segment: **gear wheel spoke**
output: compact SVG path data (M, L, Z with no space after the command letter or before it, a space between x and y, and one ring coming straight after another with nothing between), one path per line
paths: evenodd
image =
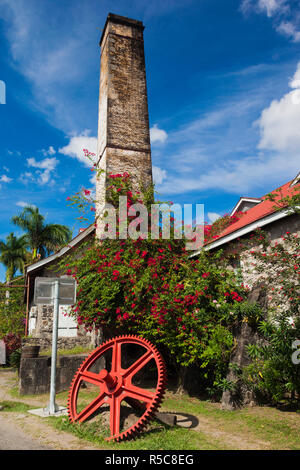
M133 437L145 427L159 407L163 398L166 385L166 370L163 359L157 349L148 341L137 336L119 336L107 341L92 352L79 368L73 379L70 389L68 401L68 410L70 422L82 422L88 419L104 404L109 405L109 421L110 437L105 439L119 441L123 439L128 439ZM133 384L132 380L137 373L147 366L150 361L154 361L157 371L157 383L154 391ZM82 410L77 413L77 400L80 387L83 382L88 382L98 388L98 395ZM121 404L123 400L143 414L136 422L127 429L120 431L121 424ZM122 368L122 347L128 345L135 345L141 347L146 351L127 368ZM104 354L111 351L111 370L103 368L97 373L88 370L95 365L99 359L103 362L105 358Z
M120 433L120 419L121 401L120 396L115 396L114 394L111 398L110 403L110 429L112 438Z
M140 370L153 358L153 354L152 351L147 351L144 355L135 362L128 368L126 370L123 375L123 377L132 377Z
M95 385L100 385L104 383L103 379L100 378L99 375L88 371L84 371L79 374L81 378L85 381L86 381Z
M131 385L127 387L122 387L125 396L148 403L151 403L155 397L155 393L153 393L145 389L138 387Z
M79 422L81 422L85 421L85 420L99 409L105 401L106 394L102 393L97 397L78 414L76 418Z
M113 373L117 373L121 371L121 344L118 340L118 338L115 338L114 343L112 347L113 348L112 357L112 363L111 372Z

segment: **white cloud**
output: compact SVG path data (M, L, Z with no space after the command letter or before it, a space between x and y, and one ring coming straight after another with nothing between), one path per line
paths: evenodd
M55 158L47 158L43 160L37 162L35 158L28 158L27 161L28 166L46 170L53 171L57 165L58 164L58 160L54 157Z
M166 132L162 129L159 129L157 124L155 124L150 130L150 139L152 144L156 142L164 143L166 140L168 136Z
M287 0L258 0L258 7L262 12L266 12L268 17L272 16L276 13L280 11L282 11L280 12L286 11L287 5Z
M54 170L59 162L55 157L52 158L45 158L44 160L38 161L37 162L35 158L28 158L27 160L27 164L29 167L38 168L36 172L37 176L38 176L37 183L43 185L49 182L51 177L51 174Z
M260 129L261 137L259 144L260 149L276 150L282 153L286 152L286 157L291 158L291 153L296 152L299 159L300 139L300 61L296 72L289 84L292 90L284 95L281 99L273 101L262 113L258 123Z
M2 175L0 178L0 182L7 183L11 182L12 180L13 179L6 176L7 175Z
M96 183L96 173L94 172L92 177L89 179L91 180L89 180L93 187L95 187Z
M289 9L288 0L243 0L241 3L241 9L244 14L248 13L252 10L262 13L266 13L269 18L276 14L281 13L286 13Z
M25 172L21 174L19 178L20 182L24 184L28 184L29 182L33 182L35 180L34 176L32 172Z
M44 156L50 156L56 154L56 152L54 148L52 147L54 146L51 146L47 149L49 150L42 149L41 151Z
M208 212L208 215L207 213L209 220L210 223L214 223L217 219L221 217L221 215L217 213L213 212Z
M292 22L288 21L282 21L276 29L277 29L277 31L284 35L285 35L290 38L295 42L300 42L300 32Z
M17 203L16 201L16 205L23 208L28 206L32 206L30 203L22 201L18 201Z
M218 191L241 195L262 195L271 189L292 179L299 172L300 126L300 63L289 84L292 89L285 95L269 104L257 96L253 97L251 93L239 97L239 101L232 99L229 103L195 120L178 130L169 133L168 144L161 153L155 152L155 163L159 166L168 161L168 176L159 183L158 191L162 194L168 195L201 192L204 196L207 191ZM260 118L253 122L256 115ZM216 137L221 133L221 139Z
M11 156L15 155L20 156L21 156L21 152L17 151L15 151L7 150L7 154Z
M78 135L71 137L68 144L62 148L58 149L59 154L60 153L76 159L85 164L85 166L90 167L96 162L97 146L97 138L89 135L90 131L86 130ZM86 157L83 152L83 149L88 149L91 153L95 153L95 157L93 157L93 163L90 162L89 158Z
M159 188L159 192L163 194L182 194L195 191L204 192L209 190L214 191L220 191L238 195L250 193L255 188L261 188L262 194L266 194L266 184L277 184L279 179L282 184L295 176L299 170L299 159L298 155L294 155L289 158L285 159L280 154L268 155L260 154L255 156L237 160L228 161L223 164L215 165L208 171L194 171L186 177L175 175L169 176L167 182L163 183Z
M299 6L288 0L243 0L240 7L242 12L246 14L252 11L267 15L267 17L272 18L273 25L277 32L288 37L294 42L300 42Z
M97 43L99 33L96 29L99 19L91 15L91 5L87 6L76 0L69 5L64 5L64 15L57 9L53 9L53 0L47 0L39 1L31 0L0 0L0 17L3 22L3 33L6 37L8 43L12 66L28 80L31 85L32 95L19 93L18 98L23 100L33 108L37 109L43 113L51 124L66 132L70 132L80 128L90 115L87 111L90 107L88 78L93 70L100 65L97 58L98 50Z
M153 166L152 169L153 175L153 179L155 184L162 184L164 180L165 180L167 176L167 172L164 170L156 166Z

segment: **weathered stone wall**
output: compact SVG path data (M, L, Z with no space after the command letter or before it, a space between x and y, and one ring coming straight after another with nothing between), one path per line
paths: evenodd
M36 358L22 358L19 373L19 393L22 395L27 395L48 393L50 390L51 362L51 357L43 356ZM59 359L58 366L56 372L56 392L58 392L69 389L72 380L77 370L85 359L86 359L87 355L75 355L73 356L61 356ZM105 367L104 360L102 366ZM99 372L98 368L95 372ZM99 369L99 364L97 366Z
M145 64L143 36L143 23L109 14L101 40L101 64L99 104L98 141L98 169L105 170L105 175L100 175L97 180L96 190L97 208L97 235L100 239L103 228L100 220L106 200L106 191L108 184L107 175L127 172L133 176L134 190L140 184L146 187L152 183L152 171L149 124Z
M270 276L277 280L278 267L270 264L267 267L264 263L262 272L259 268L261 264L251 252L258 251L263 249L263 245L251 243L251 247L248 249L241 248L241 246L246 245L251 240L247 237L240 240L229 243L225 249L225 254L228 255L237 251L239 253L238 257L240 265L243 283L251 289L258 285L264 285L267 295L268 307L272 308L272 289L277 288L278 290L278 283L267 282ZM298 214L294 214L273 223L263 229L264 231L270 238L272 245L276 243L285 243L284 239L287 232L300 235L300 217ZM289 305L288 299L282 298L282 308L288 311Z
M261 341L261 339L258 334L257 330L246 322L242 322L236 326L235 331L233 332L235 339L235 347L230 358L230 363L241 370L252 362L247 350L247 346L250 344L256 344ZM235 390L227 390L223 392L221 402L222 409L231 411L235 409L240 408L246 405L250 406L255 404L256 399L252 391L247 388L234 370L230 368L226 378L230 382L235 383ZM258 286L253 288L248 297L249 303L261 305L262 311L267 312L268 303L265 289L262 289L260 285L256 285Z
M269 272L261 272L256 269L257 262L251 251L259 250L263 249L263 245L253 245L251 248L242 252L240 259L243 278L246 284L252 287L258 283L262 282L268 278ZM287 232L300 235L300 215L295 214L275 222L266 227L265 231L270 238L272 245L276 243L284 243L283 239ZM272 269L271 265L269 269Z
M43 350L51 350L52 340L53 305L33 305L33 296L35 277L59 277L65 274L66 267L59 268L59 264L67 254L58 259L48 263L35 272L30 278L30 296L31 300L29 312L29 337L25 340L29 343L38 342ZM81 326L76 328L76 322L68 321L68 317L63 317L61 310L65 311L69 308L60 305L58 339L58 349L71 349L76 346L89 347L93 348L99 345L102 340L102 332L88 332ZM73 256L79 257L87 245L90 246L94 239L94 233L90 233L86 238L73 249Z
M278 284L278 267L271 264L267 266L264 263L262 272L259 268L260 263L251 252L263 249L263 245L256 244L252 244L251 248L242 250L239 257L243 281L251 289L248 297L249 303L255 303L260 305L266 317L271 317L273 313L273 289L276 289L277 295L280 286ZM256 330L251 327L247 323L243 323L236 328L235 335L236 345L229 362L242 369L251 362L250 358L247 353L246 346L261 341ZM236 375L234 371L230 370L227 376L227 380L236 383L236 388L233 392L228 390L223 393L221 405L224 410L232 410L247 405L251 405L255 403L255 398L253 394L242 382ZM271 244L280 243L286 243L284 239L287 232L300 235L300 219L299 215L290 215L284 219L280 220L265 228L265 231L270 238ZM240 251L240 245L245 243L242 239L227 246L225 252L228 254ZM282 297L280 307L281 311L289 311L289 302L287 298Z
M74 348L78 346L80 347L93 349L99 345L101 341L98 336L94 335L82 335L84 336L70 337L58 337L57 342L57 346L59 350L69 350ZM45 350L49 351L52 347L52 334L48 334L43 336L36 336L28 337L24 339L24 344L31 345L36 344L40 345L41 351Z
M30 331L32 338L27 339L28 343L37 342L40 344L42 350L45 349L51 349L52 341L53 305L39 305L37 306L32 306L30 310L30 323L35 319L35 329ZM58 349L71 349L76 346L89 347L94 348L101 342L100 333L96 334L92 332L86 332L82 326L79 326L76 331L76 336L70 337L60 336L58 333Z

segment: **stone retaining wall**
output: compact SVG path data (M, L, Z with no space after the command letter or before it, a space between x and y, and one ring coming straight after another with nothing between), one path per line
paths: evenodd
M41 356L36 358L21 358L21 362L19 374L19 393L22 395L30 395L41 394L50 392L51 358L48 356ZM68 390L75 373L87 356L87 355L72 355L68 356L61 356L58 360L58 364L56 372L56 392ZM105 366L103 361L103 368ZM97 366L99 369L99 364Z

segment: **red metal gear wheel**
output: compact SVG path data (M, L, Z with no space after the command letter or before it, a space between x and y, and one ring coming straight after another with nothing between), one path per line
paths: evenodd
M110 430L111 436L105 439L119 441L133 437L144 429L159 407L162 401L166 386L166 368L162 357L156 348L149 341L137 336L131 335L115 337L107 341L93 351L82 364L77 371L71 384L68 400L68 411L70 422L83 422L94 414L103 404L109 405L110 411ZM154 358L157 369L157 383L155 392L150 391L132 384L132 380L135 375L152 360ZM120 417L121 403L123 400L132 406L136 406L144 412L134 425L120 432ZM99 386L99 394L92 402L79 412L77 412L77 404L78 392L83 381ZM121 347L126 344L132 344L144 347L146 352L126 369L121 367ZM99 373L89 371L93 364L110 349L112 349L112 363L110 372L103 368Z

